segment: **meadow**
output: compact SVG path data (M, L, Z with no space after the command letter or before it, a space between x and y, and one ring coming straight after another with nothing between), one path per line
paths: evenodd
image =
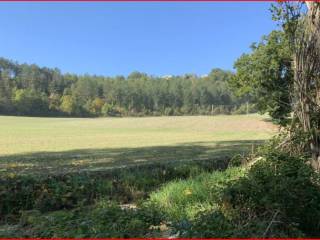
M194 116L166 117L122 118L42 118L1 116L0 121L0 174L14 173L19 174L34 174L63 173L72 171L87 170L93 171L139 164L161 163L175 161L206 160L216 158L221 158L250 150L261 141L268 139L275 132L276 127L270 123L266 117L255 114L249 115Z

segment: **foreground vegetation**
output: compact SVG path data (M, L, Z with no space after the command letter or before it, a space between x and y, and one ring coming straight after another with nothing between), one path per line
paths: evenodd
M289 156L285 153L274 150L275 144L271 143L248 158L236 157L229 161L202 165L197 162L183 164L143 166L117 170L108 176L104 173L97 178L96 174L85 179L82 174L60 178L52 178L48 181L20 178L13 180L6 186L16 190L16 196L10 196L12 205L6 209L16 208L17 212L6 213L0 231L1 237L206 237L318 237L319 229L320 208L318 204L320 200L319 177L305 162L303 158ZM32 198L38 195L32 194L25 198L22 186L29 186L35 180L42 191L38 198ZM28 199L31 205L25 209L21 208L22 199ZM12 199L20 198L19 204ZM74 202L75 199L83 201ZM87 188L88 183L92 184Z

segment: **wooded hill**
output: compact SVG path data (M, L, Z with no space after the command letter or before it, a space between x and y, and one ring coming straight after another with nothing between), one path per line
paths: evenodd
M0 57L0 114L9 115L52 116L76 116L80 117L99 116L132 116L155 115L178 115L246 113L248 97L236 97L228 87L228 82L234 73L215 68L206 76L201 77L190 74L175 76L157 77L138 72L134 72L127 76L108 77L91 75L62 74L59 69L52 69L35 65L20 64ZM249 111L255 111L251 105Z

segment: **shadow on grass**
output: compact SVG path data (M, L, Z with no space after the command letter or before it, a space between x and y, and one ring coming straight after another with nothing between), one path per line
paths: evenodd
M210 160L224 161L236 153L244 154L251 150L253 146L259 145L265 141L240 140L242 141L228 141L206 142L187 143L173 146L160 146L132 148L116 148L94 149L79 149L60 152L38 152L5 156L0 156L0 175L6 175L10 173L19 174L61 174L78 171L100 171L108 169L125 167L142 164L167 163L191 161Z

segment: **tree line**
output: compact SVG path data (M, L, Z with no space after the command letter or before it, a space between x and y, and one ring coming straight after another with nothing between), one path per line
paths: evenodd
M201 77L191 74L177 76L157 77L138 72L134 72L126 77L122 76L110 77L91 75L62 74L59 69L52 69L35 65L20 64L0 57L0 115L53 116L74 116L79 117L102 116L134 116L157 115L178 115L246 113L255 111L253 105L247 105L248 95L240 97L235 96L228 85L234 73L215 68L206 76Z

